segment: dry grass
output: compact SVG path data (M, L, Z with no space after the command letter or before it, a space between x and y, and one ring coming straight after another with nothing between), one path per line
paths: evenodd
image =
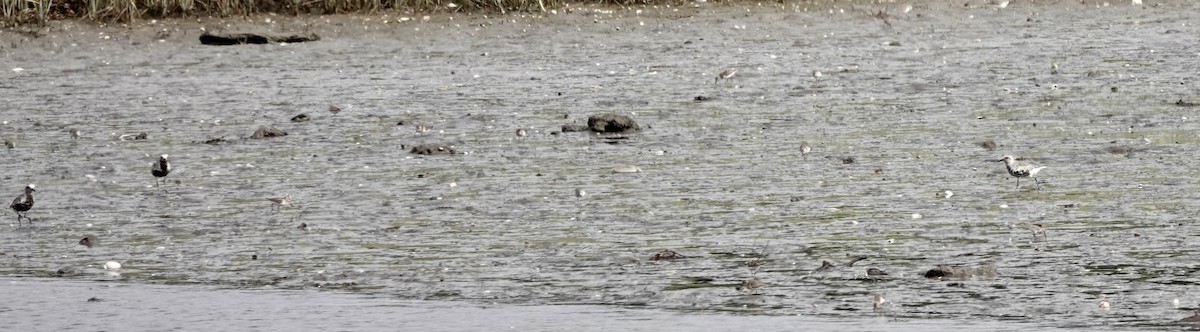
M559 0L0 0L0 25L11 26L30 24L41 24L51 20L70 18L84 18L100 22L125 22L137 19L200 16L224 16L247 15L269 12L285 14L327 14L357 12L368 13L395 9L425 11L442 10L469 11L489 10L498 11L545 11L559 6ZM599 0L598 2L616 3L641 2L624 0Z

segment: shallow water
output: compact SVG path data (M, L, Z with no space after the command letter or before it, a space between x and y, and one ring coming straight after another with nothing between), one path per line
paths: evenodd
M58 23L36 36L6 32L0 45L1 134L18 145L0 156L9 166L0 185L15 197L26 182L39 185L33 226L16 227L13 215L0 235L0 276L45 277L72 266L70 278L161 284L206 284L248 289L332 289L401 299L510 304L602 304L721 314L856 319L872 315L871 294L887 293L886 315L894 319L1013 322L1043 327L1124 328L1169 325L1196 307L1192 236L1197 189L1195 107L1176 106L1176 100L1195 102L1197 58L1186 42L1199 9L1193 3L1144 7L1020 3L1001 10L984 5L930 4L904 14L899 4L889 8L891 28L869 14L885 7L862 4L802 4L779 7L581 8L544 17L522 15L401 17L260 17L253 20L142 21L130 28ZM201 28L237 31L318 32L325 40L301 44L209 48L195 42ZM554 131L566 122L602 112L630 114L648 129L621 140ZM937 282L920 276L938 264L996 264L999 277ZM1040 189L1026 178L1019 189L996 160L1009 153L1043 165ZM166 152L176 167L169 185L154 188L149 163ZM414 156L406 148L420 143L448 143L466 155ZM264 124L288 131L284 138L256 140L245 138ZM812 272L825 260L844 262L860 254L868 260L826 272ZM659 249L673 249L690 258L673 262L648 261ZM276 213L265 199L288 193L297 203ZM732 287L753 276L768 284L753 295ZM714 84L713 76L724 67L738 67L737 77ZM1049 236L1036 239L1021 223L1043 224ZM865 278L868 266L891 273L881 281ZM101 244L91 249L76 244L85 235L97 236ZM768 255L758 271L742 266L762 253ZM148 133L147 141L120 141L120 134ZM125 266L115 274L100 267L110 259ZM815 147L805 159L797 148L803 140ZM287 121L300 112L314 117L307 123ZM1101 293L1113 304L1108 311L1097 306ZM514 137L515 128L531 128L527 139ZM1000 145L994 152L979 146L987 139ZM624 166L637 166L640 173L613 173ZM344 109L336 117L325 111L331 103ZM73 141L67 130L80 129L84 136ZM201 144L223 136L227 144ZM434 129L418 134L417 123Z
M1008 322L980 323L933 319L899 320L880 315L852 319L803 316L743 316L712 314L684 314L656 309L587 305L530 305L474 304L444 301L407 300L315 291L260 291L220 289L212 287L172 286L85 282L24 278L17 279L0 279L0 288L6 295L29 300L16 305L10 301L0 302L0 327L16 331L198 331L218 329L229 331L331 330L336 331L418 330L423 331L483 331L506 330L529 331L668 331L735 330L751 325L760 330L793 330L797 325L813 329L917 331L937 329L1005 330L1029 326Z

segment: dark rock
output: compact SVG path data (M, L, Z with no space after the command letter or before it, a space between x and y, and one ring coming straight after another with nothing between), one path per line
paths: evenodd
M86 302L102 302L103 300L99 298L95 297L92 297L88 299L87 298Z
M276 128L263 126L258 129L251 137L257 139L285 136L288 134L283 131Z
M588 131L591 128L585 125L577 124L571 123L573 124L564 124L561 129L562 133L570 132Z
M989 151L993 151L997 148L997 144L993 141L992 140L988 140L979 143L979 146Z
M290 119L293 122L305 122L310 120L310 117L306 114L302 113L300 114L295 116Z
M985 278L995 277L997 273L995 265L991 264L985 264L977 267L955 266L938 266L928 271L923 275L927 278L936 279L962 279L974 277Z
M423 144L421 145L417 145L412 147L410 151L412 153L424 155L448 155L457 153L452 146L447 145L429 144Z
M216 33L204 32L199 38L201 44L208 45L217 45L221 46L228 45L253 44L265 44L274 42L283 43L294 43L320 40L320 37L315 34L303 35L297 35L277 36L249 33Z
M594 115L588 118L588 126L592 131L604 133L617 133L629 131L637 131L641 129L635 121L628 116L609 113L606 114Z
M223 138L225 137L222 137L218 138L213 138L202 142L200 143L212 145L217 145L228 142Z
M665 260L670 261L687 258L687 257L676 252L668 249L664 249L651 256L650 261L656 261Z
M702 101L706 101L710 100L710 97L702 96L704 95L700 95L695 97L694 96L694 101L698 101L698 102Z
M856 160L853 156L849 156L841 158L841 162L844 164L853 164L857 161Z

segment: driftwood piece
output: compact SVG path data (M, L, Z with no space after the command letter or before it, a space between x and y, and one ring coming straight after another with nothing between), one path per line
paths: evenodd
M205 32L199 38L201 43L207 45L228 45L251 44L286 43L296 43L320 40L319 36L315 34L301 35L275 36L250 33L215 33Z

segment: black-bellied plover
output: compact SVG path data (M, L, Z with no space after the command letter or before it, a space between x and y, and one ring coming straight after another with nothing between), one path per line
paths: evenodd
M291 204L290 194L286 194L285 196L279 197L268 198L266 199L274 203L272 207L273 209L278 210L282 208L283 206L287 206Z
M737 72L737 68L725 68L716 75L714 82L715 83L723 79L727 80L735 76Z
M802 158L806 160L808 154L811 152L812 148L807 142L803 142L800 146L800 151L802 155Z
M154 163L151 170L152 175L156 178L156 186L158 182L161 179L165 185L166 181L165 177L169 174L171 170L171 166L168 160L168 154L162 154L159 159L158 162Z
M336 116L336 115L342 111L338 106L334 105L330 105L328 109L330 113L331 113Z
M32 220L24 214L34 206L34 199L32 193L35 192L35 188L34 184L29 184L24 189L24 193L13 200L12 204L10 206L17 214L18 227L23 217L31 226Z
M1047 167L1043 166L1037 166L1024 162L1018 161L1010 155L1006 155L1001 159L996 162L1005 162L1008 173L1017 179L1016 187L1019 188L1019 179L1025 177L1029 177L1034 179L1036 185L1040 188L1040 184L1036 178L1037 173Z

